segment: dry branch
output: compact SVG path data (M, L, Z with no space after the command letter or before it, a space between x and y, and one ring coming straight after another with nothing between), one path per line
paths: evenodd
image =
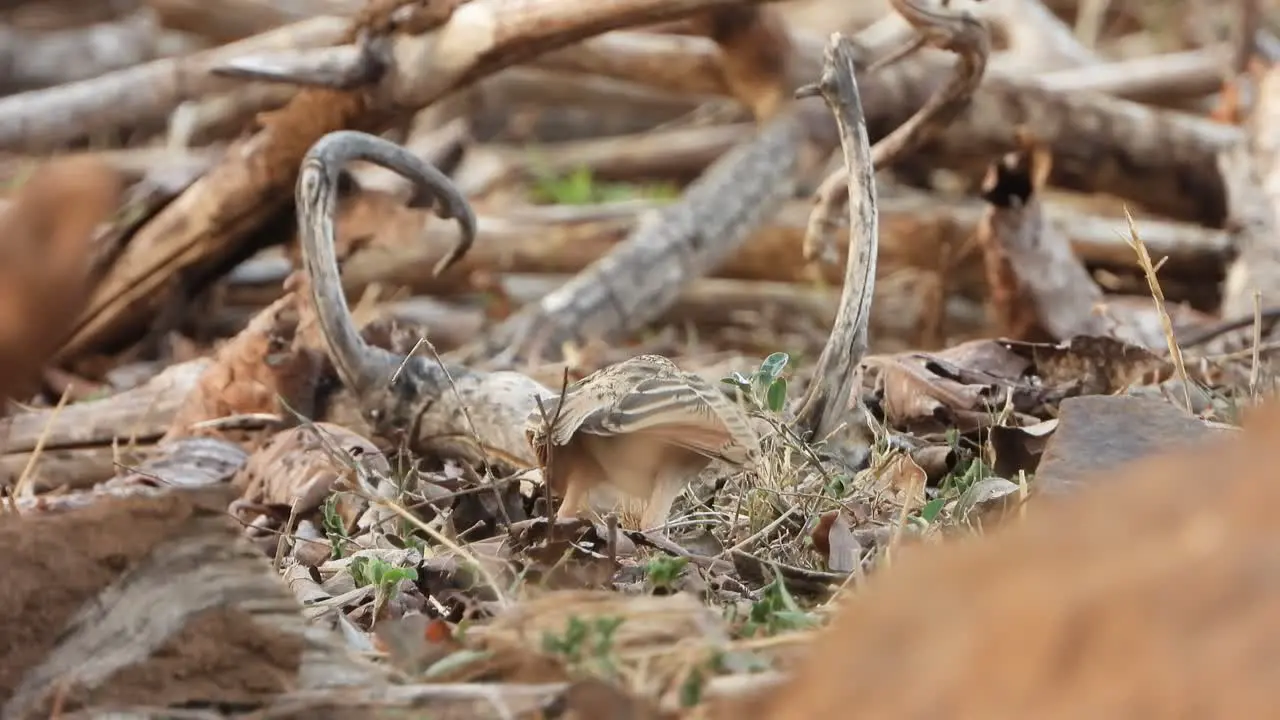
M160 57L176 55L190 49L189 41L165 36L158 32L153 18L149 14L136 12L117 21L64 29L41 31L0 26L0 66L6 70L0 84L6 94L88 79Z
M990 70L993 74L1004 72L1030 74L1075 67L1087 67L1099 63L1098 53L1085 46L1066 23L1046 7L1041 0L988 0L973 6L973 12L981 19L988 21L1003 31L1008 47L1001 57L992 61Z
M482 290L494 272L574 274L607 255L652 212L660 212L668 201L628 200L595 205L518 207L479 215L476 245L451 273L434 278L429 271L457 241L457 227L433 220L429 211L406 208L396 196L367 190L340 201L336 232L344 287L349 297L358 297L371 283L383 283L436 297ZM966 245L986 210L980 201L941 203L930 193L907 193L878 199L881 231L880 264L885 270L907 267L948 272L947 282L954 292L977 299L985 292L980 254ZM839 266L812 267L797 254L812 205L808 200L791 200L768 222L752 233L737 251L709 274L715 277L801 283L817 279L840 286L849 242L841 235L837 248ZM1226 233L1190 225L1149 219L1142 222L1143 237L1154 257L1167 257L1160 274L1198 283L1220 279L1233 252ZM1068 203L1045 201L1043 205L1047 226L1070 241L1073 253L1090 266L1122 271L1133 266L1132 251L1116 231L1124 219L1083 213ZM227 278L227 303L243 306L264 305L276 299L290 266L275 248L242 265ZM948 247L953 249L951 260L944 258ZM467 178L454 176L461 188ZM607 163L588 166L609 169Z
M419 451L452 449L479 463L494 457L519 466L531 466L534 459L524 438L523 425L539 397L550 397L549 391L517 373L482 374L445 366L420 356L402 357L369 345L357 332L343 293L334 248L333 218L339 171L347 160L360 158L393 169L415 182L419 201L435 197L442 202L441 215L457 218L464 229L463 240L454 253L460 257L474 233L474 217L466 202L445 176L399 147L370 135L347 132L326 135L307 153L297 185L296 201L304 260L310 277L310 290L330 357L346 388L357 396L374 435Z
M991 308L1001 335L1015 340L1062 342L1078 335L1111 336L1149 348L1163 348L1167 341L1154 313L1135 312L1129 305L1105 306L1103 293L1064 236L1045 221L1040 195L1052 161L1032 137L1027 137L1025 147L993 164L983 188L984 198L990 203L976 234L984 257Z
M232 86L227 80L214 77L208 72L212 67L247 53L266 49L321 45L333 42L339 37L345 24L341 19L324 17L289 26L239 42L186 56L157 60L139 66L126 68L86 80L0 98L0 149L30 152L47 151L84 137L86 127L105 134L130 128L162 126L165 117L182 101L198 97L210 91Z
M372 162L395 171L413 183L415 192L410 204L421 207L437 203L436 212L441 218L455 218L462 229L461 242L434 267L437 275L461 258L471 246L475 233L475 217L466 200L440 171L403 149L375 136L349 131L329 133L314 145L304 159L297 183L296 202L303 243L303 256L311 282L312 297L331 357L344 384L360 394L375 392L390 379L396 365L377 356L355 329L341 287L334 250L333 217L335 213L339 173L346 163L357 160Z
M1105 193L1128 199L1176 219L1220 227L1225 217L1225 194L1216 166L1217 153L1243 136L1239 128L1184 114L1154 108L1096 93L1062 94L1042 86L1038 79L988 73L969 105L946 130L918 150L935 167L964 169L979 179L990 159L1015 149L1017 127L1031 127L1053 153L1055 161L1051 184L1085 193ZM714 44L686 37L688 56L679 61L645 55L657 42L632 42L627 64L609 61L607 52L623 44L611 34L574 47L572 61L543 57L548 66L572 67L675 91L730 94L716 61ZM871 139L883 138L923 107L945 82L949 72L945 59L919 54L875 73L864 73L858 78ZM792 77L808 77L801 68L818 68L820 55L795 36Z
M916 40L877 63L877 67L890 65L927 45L956 53L957 60L952 79L925 103L918 112L891 133L878 141L872 151L873 169L879 170L891 165L945 127L966 107L982 79L990 49L990 40L984 27L968 13L928 10L914 0L891 0L894 9L906 19L919 34ZM815 206L803 246L804 258L811 260L821 258L826 262L834 262L835 234L840 230L839 215L853 186L846 175L852 171L851 166L836 171L825 180L815 194Z
M830 39L821 76L816 84L796 91L799 97L821 96L834 116L843 148L850 213L850 248L841 303L834 326L816 366L812 380L798 409L796 421L803 435L823 441L846 420L858 432L863 424L861 402L854 389L860 378L859 366L867 347L867 329L874 289L879 235L873 158L867 137L866 123L854 74L854 58L849 39L836 32ZM852 418L846 411L853 405Z
M349 16L358 13L365 3L360 0L292 0L288 2L276 2L269 0L221 0L217 3L208 3L197 0L147 0L146 4L152 9L163 27L194 34L216 44L228 43L270 31L280 26L303 21L320 15Z
M575 279L533 306L527 306L497 327L485 340L461 354L470 359L500 353L498 363L509 363L518 357L538 357L561 350L566 342L594 339L610 340L647 324L668 309L684 285L725 261L747 237L792 196L796 179L809 171L828 150L828 138L809 133L810 118L790 105L783 106L778 115L766 121L780 107L780 94L789 82L784 54L789 42L783 29L748 8L725 12L708 20L712 35L725 54L739 56L724 63L725 72L734 76L728 83L764 124L757 137L718 158L684 193L680 200L659 210L610 253L581 272Z
M452 3L419 8L402 22L390 19L393 8L374 7L348 29L346 40L353 43L362 32L366 46L377 47L388 65L377 84L354 94L307 88L282 110L263 118L264 129L228 150L225 160L140 231L98 287L63 355L73 354L133 332L166 298L180 277L198 277L242 250L248 235L284 206L304 152L325 133L345 129L380 129L399 115L415 112L451 91L532 56L624 25L670 19L707 9L732 5L731 0L630 0L622 4L566 3L559 0L537 0L512 4L514 0L474 0L453 11Z
M1219 161L1230 192L1231 225L1235 233L1239 254L1229 271L1224 289L1222 316L1228 319L1252 316L1254 312L1254 291L1261 292L1263 306L1273 305L1280 301L1280 239L1275 231L1280 225L1280 191L1276 180L1280 177L1280 132L1276 124L1280 117L1280 70L1273 68L1266 72L1258 87L1258 98L1249 121L1249 138L1223 153Z
M592 338L611 339L644 326L670 306L683 284L724 262L751 233L777 210L793 192L795 177L805 168L797 150L805 145L806 133L799 112L790 111L766 125L755 139L722 156L695 182L688 187L679 202L665 206L640 223L628 238L553 294L513 315L492 331L483 343L462 355L473 358L501 353L498 363L512 362L516 357L537 357L546 352L558 352L564 342Z

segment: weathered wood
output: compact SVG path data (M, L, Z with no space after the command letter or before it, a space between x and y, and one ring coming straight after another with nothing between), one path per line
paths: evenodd
M69 511L0 516L0 547L8 571L0 596L9 610L0 623L0 695L6 698L0 712L4 719L48 717L56 706L64 713L95 706L257 705L295 688L380 683L380 672L348 655L325 634L307 626L291 593L259 552L239 537L240 529L224 512L232 493L223 485L199 491L164 491L100 500Z
M516 357L558 352L563 342L593 338L613 339L644 326L671 306L683 285L724 262L757 227L774 214L794 192L796 176L812 166L823 153L804 147L808 141L805 118L800 110L788 110L764 126L757 137L720 157L685 192L679 201L661 208L640 222L626 240L578 274L572 281L534 305L525 307L497 327L479 344L458 355L469 359L501 353L500 363L509 363Z
M470 207L447 178L395 145L370 135L346 132L329 134L307 152L297 184L296 201L304 261L308 269L311 298L316 307L329 354L346 388L354 394L373 435L421 452L445 450L483 463L494 457L519 466L532 466L535 460L523 434L523 424L539 397L550 397L550 392L525 376L515 373L485 374L443 364L419 355L403 358L369 344L358 334L342 291L334 246L334 218L339 170L346 160L360 158L394 169L414 181L420 198L435 196L446 206L439 214L460 219L464 240L455 249L464 253L474 233L475 221Z
M854 59L849 40L836 32L830 39L821 76L816 84L797 91L800 96L821 96L834 116L843 149L845 169L832 175L845 179L850 214L849 251L841 302L832 331L818 360L814 375L797 410L797 423L808 437L816 441L824 440L842 423L849 422L855 434L861 432L862 409L854 388L860 378L858 367L867 349L867 330L875 284L879 234L876 204L875 167L867 134L865 119L854 73ZM815 207L814 215L823 215L824 207Z

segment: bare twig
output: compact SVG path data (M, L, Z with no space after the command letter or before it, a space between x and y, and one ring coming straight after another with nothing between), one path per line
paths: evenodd
M937 92L906 122L876 144L870 157L875 169L883 169L922 144L935 132L945 126L967 106L983 76L990 51L990 39L984 26L969 13L927 9L920 4L921 0L891 0L893 6L918 32L919 36L908 45L876 63L874 69L895 63L927 45L957 53L958 57L952 81ZM821 259L825 262L833 262L837 256L835 235L839 232L839 215L848 199L849 182L846 168L841 168L825 179L815 194L815 205L811 215L803 247L805 260Z
M797 90L797 97L821 95L835 117L844 153L850 201L850 244L841 303L834 326L815 369L813 379L797 414L797 425L813 440L829 434L839 423L849 402L859 405L854 393L858 366L867 348L866 328L870 313L878 250L878 235L874 168L861 101L854 73L854 58L849 39L835 32L826 47L824 67L818 83Z

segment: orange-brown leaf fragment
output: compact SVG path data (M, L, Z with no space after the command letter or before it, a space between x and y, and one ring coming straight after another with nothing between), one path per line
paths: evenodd
M190 436L216 436L222 434L215 428L198 426L202 422L239 415L256 414L273 414L291 418L288 408L305 415L311 411L320 360L317 354L304 349L295 349L293 339L298 327L295 295L287 294L256 315L244 330L219 348L212 363L205 371L177 414L165 439Z

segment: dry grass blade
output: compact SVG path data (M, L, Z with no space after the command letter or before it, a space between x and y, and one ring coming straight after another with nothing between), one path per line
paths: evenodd
M1190 392L1191 382L1184 361L1181 349L1176 339L1172 323L1166 308L1165 297L1156 273L1157 269L1139 235L1133 218L1126 205L1125 214L1129 231L1128 241L1137 255L1138 262L1144 273L1158 313L1165 336L1171 359L1178 377L1182 382L1182 392L1186 410L1190 413L1194 413Z
M872 165L877 170L889 166L927 140L931 134L944 127L968 105L984 74L990 50L989 34L982 24L969 13L927 9L917 0L892 0L893 8L921 34L910 44L877 63L872 69L880 68L898 61L926 45L956 53L958 57L952 81L933 96L910 118L892 133L879 141L870 153ZM843 204L848 200L850 187L845 169L839 169L824 180L815 194L815 204L805 236L803 250L805 259L831 261L837 256L835 236L840 226L838 218Z

